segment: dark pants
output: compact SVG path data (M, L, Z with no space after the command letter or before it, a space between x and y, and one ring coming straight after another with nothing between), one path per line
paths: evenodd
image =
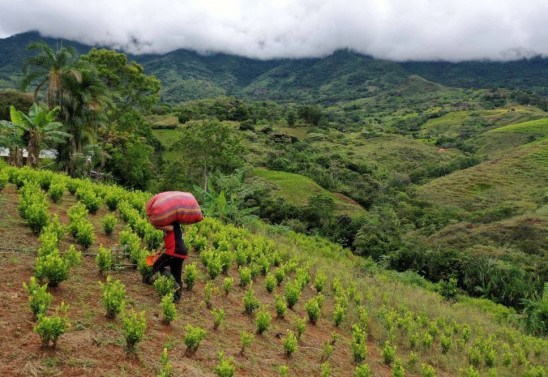
M175 297L176 299L180 298L183 286L181 278L182 276L182 267L184 259L178 257L174 257L163 253L156 261L152 267L152 275L159 273L165 275L170 275L166 272L166 268L169 267L170 272L175 280L179 285L180 289L175 292Z

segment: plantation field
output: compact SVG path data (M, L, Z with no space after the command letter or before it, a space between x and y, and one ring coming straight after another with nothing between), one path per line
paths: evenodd
M278 197L298 206L304 207L308 204L309 198L315 195L323 194L332 198L335 202L337 215L345 214L352 217L362 215L366 212L359 204L341 194L332 193L324 189L311 179L298 174L262 169L254 169L253 176L259 178L268 184L272 185L274 197Z
M479 372L498 376L541 375L547 362L547 340L526 336L511 324L512 310L495 304L467 298L454 305L435 292L435 286L414 274L383 271L371 262L319 237L310 237L256 223L253 231L224 224L212 218L185 228L185 239L192 252L185 264L183 300L176 306L177 316L168 325L155 288L142 283L140 273L146 273L146 267L142 262L158 242L157 233L144 218L143 206L150 194L126 191L114 186L104 186L39 171L8 169L0 173L0 178L10 180L0 193L3 210L0 214L2 249L0 269L0 288L2 293L0 331L2 338L0 374L12 376L44 375L89 376L149 376L159 374L161 351L166 348L173 376L226 376L231 367L235 376L277 376L284 365L290 376L318 376L328 373L334 376L368 376L392 376L395 371L410 376L475 376ZM113 319L105 318L100 281L108 284L107 275L120 281L126 291L125 312L143 311L147 327L134 352L125 351L124 329L129 318L123 312ZM42 259L75 260L73 245L83 253L81 263L70 263L69 275L56 287L46 288L53 298L53 304L35 319L29 308L29 293L23 287L33 274L46 271L44 282L52 282L56 275L49 274ZM40 347L40 338L32 329L46 318L56 318L54 310L62 301L69 305L66 317L70 325L54 347ZM187 325L199 326L207 332L196 350L190 353L190 330ZM102 255L112 250L114 263L111 269L95 262L95 254ZM62 236L58 245L50 242L59 228L54 215L71 230ZM55 204L38 187L48 188L50 197L61 182L67 186ZM117 220L113 233L107 237L103 228L104 220L113 213ZM212 309L225 311L219 328L214 330ZM241 336L244 330L255 337L242 353ZM93 239L81 238L87 223L92 225ZM281 316L276 313L291 301L295 305ZM34 231L39 224L46 225L38 239ZM291 336L300 331L303 335L293 343ZM191 280L188 272L194 269L198 274ZM49 215L45 220L39 216L45 209ZM94 213L82 213L81 208L87 208ZM235 284L226 288L231 277Z

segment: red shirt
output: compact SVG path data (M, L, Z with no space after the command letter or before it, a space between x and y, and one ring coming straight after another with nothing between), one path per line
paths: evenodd
M165 253L168 255L184 259L187 258L186 247L185 247L181 236L181 240L182 247L176 248L177 245L175 235L175 231L164 231L164 236L163 240L164 240ZM181 249L183 250L176 250Z

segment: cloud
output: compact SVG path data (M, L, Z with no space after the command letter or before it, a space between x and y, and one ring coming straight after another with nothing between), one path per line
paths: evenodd
M263 0L90 0L86 1L54 0L3 0L0 15L0 37L35 29L46 36L66 38L84 43L105 45L134 53L163 53L182 48L206 52L223 52L264 59L286 57L298 58L324 56L338 49L347 48L380 58L395 60L441 60L456 61L476 59L509 60L537 55L548 56L548 0Z

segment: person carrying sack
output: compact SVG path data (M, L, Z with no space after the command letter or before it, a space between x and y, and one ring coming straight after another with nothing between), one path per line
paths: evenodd
M164 251L156 260L152 266L152 272L148 279L147 283L152 284L157 273L174 278L176 284L175 285L174 302L179 302L182 294L182 267L184 260L188 255L188 251L183 239L183 233L180 224L177 222L173 222L172 224L163 228L164 234ZM167 271L167 267L169 267L169 271Z

